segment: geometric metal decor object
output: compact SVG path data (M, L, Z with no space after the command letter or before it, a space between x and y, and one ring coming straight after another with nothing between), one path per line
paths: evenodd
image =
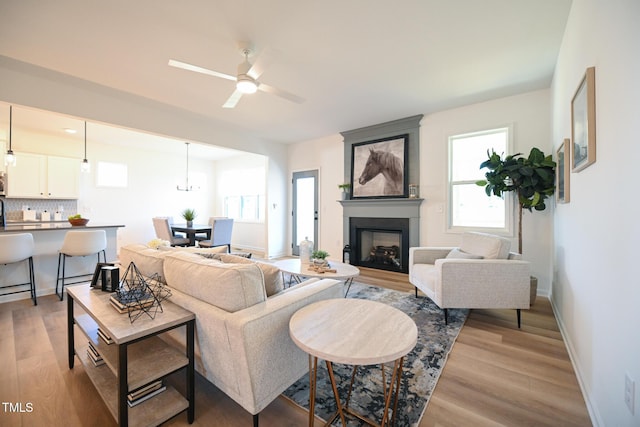
M163 311L161 303L172 295L170 291L162 282L160 274L155 273L151 278L145 278L132 261L127 268L120 282L115 294L112 298L112 302L116 308L123 312L127 312L131 323L144 314L148 315L153 320L158 310Z

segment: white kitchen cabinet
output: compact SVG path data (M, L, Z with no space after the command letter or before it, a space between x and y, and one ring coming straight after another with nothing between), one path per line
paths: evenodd
M16 165L7 167L7 174L8 180L6 197L13 198L26 198L77 199L79 195L79 187L80 163L78 159L27 153L16 153Z

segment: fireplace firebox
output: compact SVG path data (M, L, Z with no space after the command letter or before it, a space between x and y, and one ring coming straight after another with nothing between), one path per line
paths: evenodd
M349 221L350 251L350 263L359 266L408 273L409 229L409 218L377 218L351 217Z

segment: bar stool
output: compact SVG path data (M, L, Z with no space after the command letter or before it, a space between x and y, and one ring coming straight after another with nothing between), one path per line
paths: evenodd
M99 264L101 252L103 256L104 262L106 262L106 245L107 247L106 232L103 230L77 231L73 230L66 233L62 246L59 252L58 268L56 284L56 293L62 302L64 298L64 293L65 279L69 279L84 278L68 284L81 283L94 273L93 271L86 273L67 277L65 271L67 257L82 257L97 254ZM62 276L60 276L60 267L62 264ZM60 293L58 293L58 288L61 281Z
M0 264L5 265L24 261L28 261L29 275L29 282L20 284L0 286L0 289L8 289L21 287L29 285L29 289L19 290L12 290L5 292L0 295L6 295L26 292L30 292L34 305L37 305L36 288L33 260L34 242L32 234L28 233L23 233L19 234L14 234L0 235Z

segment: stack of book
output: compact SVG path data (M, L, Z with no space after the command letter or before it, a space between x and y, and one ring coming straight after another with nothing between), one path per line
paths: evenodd
M134 290L129 291L123 291L114 294L110 297L110 301L113 307L120 313L128 313L130 309L139 309L152 306L154 304L155 300L152 294L144 291Z
M127 402L130 407L136 406L138 404L166 390L166 386L163 385L162 380L158 380L144 386L136 391L132 392L127 395Z
M97 330L97 332L99 337L107 344L111 344L113 343L113 339L102 331L99 327Z
M89 345L87 349L87 353L89 357L92 361L95 366L99 366L104 364L105 362L102 357L98 352L91 341L88 342Z

